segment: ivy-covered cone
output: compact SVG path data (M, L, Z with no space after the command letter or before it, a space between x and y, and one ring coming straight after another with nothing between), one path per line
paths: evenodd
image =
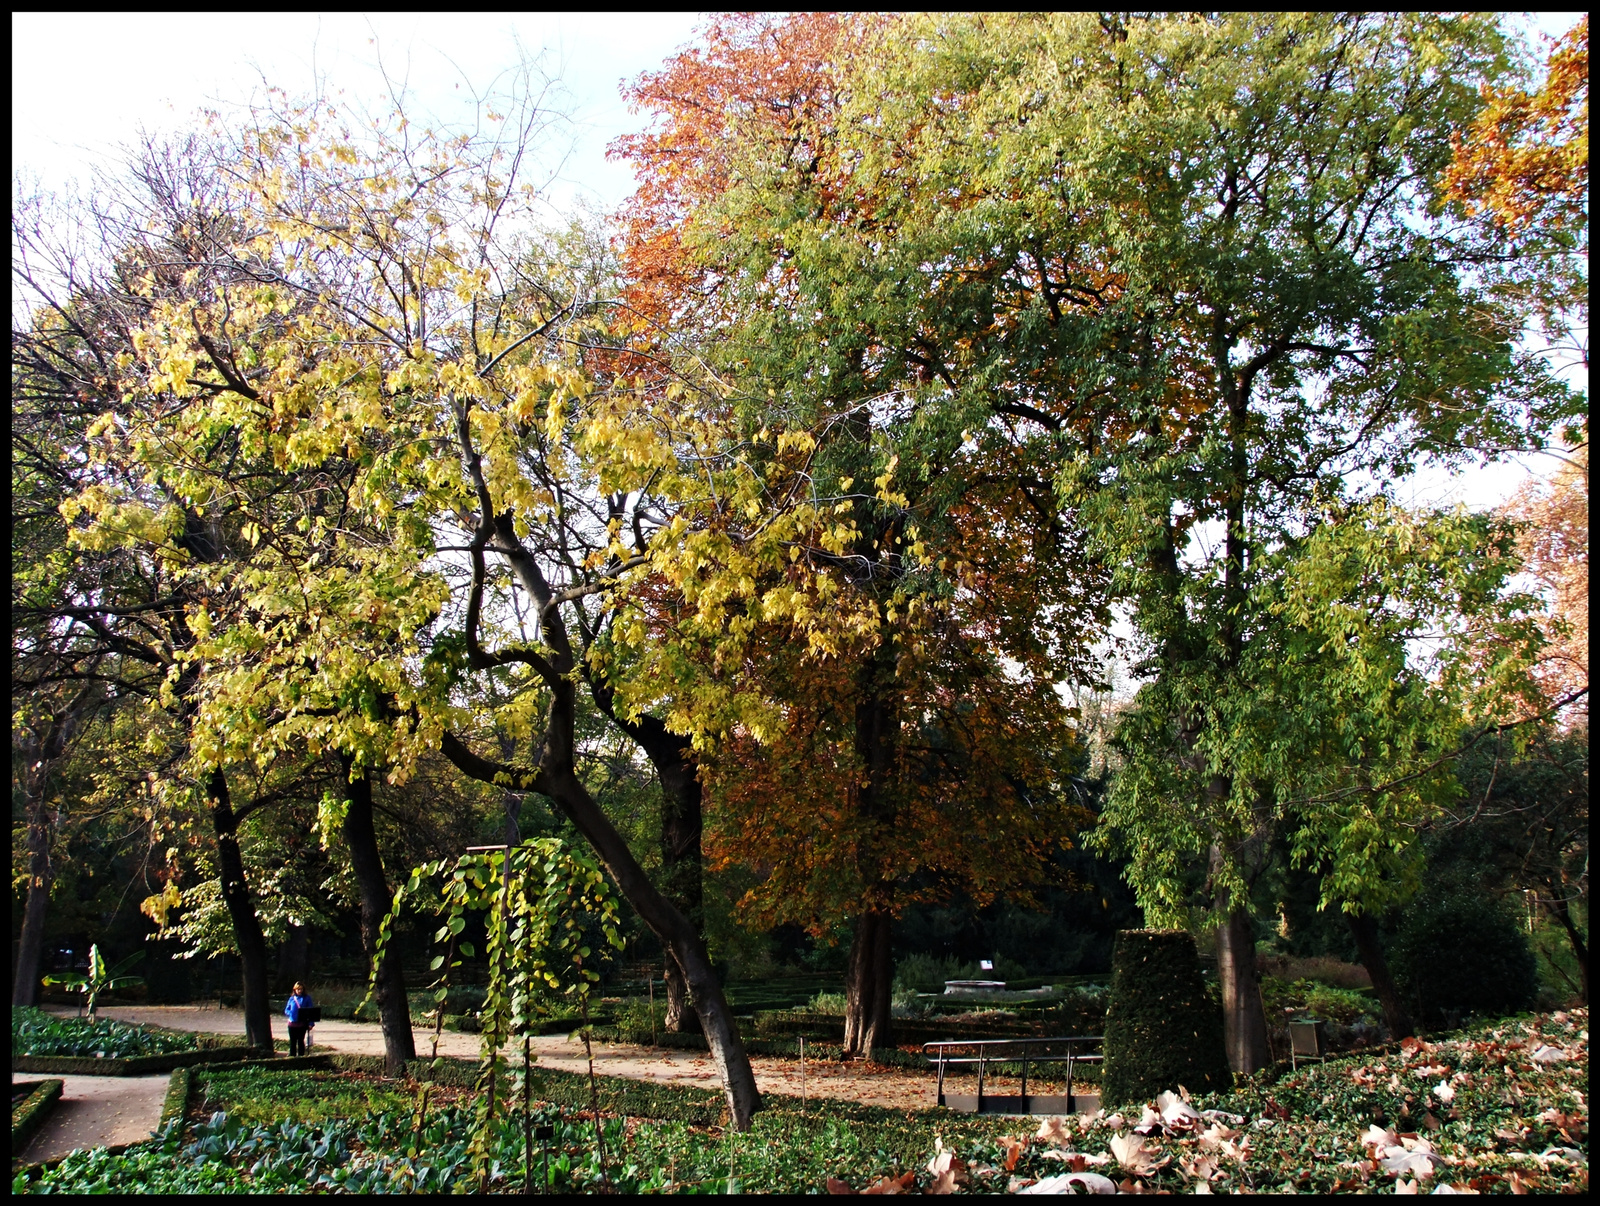
M1181 1085L1194 1093L1222 1091L1231 1087L1232 1079L1223 1044L1222 1018L1219 1006L1206 996L1193 940L1185 931L1127 930L1117 934L1104 1042L1105 1064L1102 1099L1107 1106L1149 1100L1161 1092L1175 1090Z

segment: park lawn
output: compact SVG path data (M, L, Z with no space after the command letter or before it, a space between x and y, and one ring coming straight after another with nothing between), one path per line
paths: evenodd
M890 1176L914 1191L935 1181L928 1165L946 1151L951 1181L967 1192L1005 1192L1076 1168L1107 1177L1125 1191L1306 1192L1586 1192L1588 1011L1574 1011L1482 1022L1444 1038L1243 1081L1231 1092L1194 1100L1199 1122L1145 1127L1143 1109L1040 1128L1039 1121L889 1110L814 1100L802 1116L799 1101L773 1097L748 1134L731 1136L721 1124L716 1093L629 1082L603 1082L605 1178L616 1189L647 1192L724 1192L730 1172L744 1192L807 1192L867 1188ZM17 1192L144 1188L150 1192L341 1190L363 1192L436 1190L472 1186L470 1091L437 1087L423 1132L413 1135L413 1093L370 1072L205 1071L190 1127L118 1155L79 1153L36 1182L16 1181ZM536 1071L537 1121L554 1127L550 1159L555 1189L597 1189L601 1175L583 1077ZM521 1190L521 1119L513 1116L497 1125L489 1171L491 1190Z

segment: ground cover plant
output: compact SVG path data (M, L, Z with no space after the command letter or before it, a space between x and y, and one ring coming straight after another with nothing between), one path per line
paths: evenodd
M111 1020L53 1016L39 1009L12 1009L12 1055L117 1058L126 1058L195 1050L200 1044L194 1034L144 1026L137 1026Z
M730 1188L764 1192L895 1190L1015 1192L1073 1177L1083 1189L1200 1192L1580 1192L1588 1188L1588 1010L1487 1021L1433 1041L1411 1040L1393 1050L1243 1078L1232 1091L1190 1099L1176 1092L1093 1120L977 1118L934 1110L898 1111L833 1101L802 1103L774 1095L746 1135L728 1131L719 1094L697 1089L602 1080L603 1156L597 1153L585 1077L538 1071L530 1125L552 1127L548 1141L535 1144L535 1186L544 1173L547 1146L550 1188L569 1191L727 1192ZM114 1156L102 1150L79 1153L33 1181L19 1175L14 1192L78 1192L139 1187L148 1192L286 1191L411 1192L470 1188L471 1092L435 1086L434 1107L417 1127L412 1085L382 1079L373 1071L273 1073L262 1069L204 1070L189 1125ZM517 1112L497 1118L492 1145L490 1190L516 1192L524 1188L522 1117Z

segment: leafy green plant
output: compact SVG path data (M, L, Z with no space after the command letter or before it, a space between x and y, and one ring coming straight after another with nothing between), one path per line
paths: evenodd
M193 1050L199 1046L194 1034L134 1026L108 1019L56 1017L38 1009L12 1009L12 1055L94 1058L128 1058Z
M91 1020L95 1017L98 999L102 993L123 987L144 984L143 978L125 974L126 970L143 957L144 951L137 951L120 961L113 967L108 966L99 952L98 944L93 944L90 950L87 972L70 972L45 977L42 983L69 987L85 994L87 1014Z

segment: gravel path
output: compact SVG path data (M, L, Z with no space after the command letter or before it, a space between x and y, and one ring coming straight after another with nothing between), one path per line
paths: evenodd
M63 1095L21 1156L27 1163L53 1159L82 1148L131 1142L146 1138L156 1130L170 1080L169 1073L151 1076L121 1077L66 1075L55 1077L64 1081ZM13 1072L13 1081L53 1078L43 1074Z
M933 1077L919 1071L859 1063L807 1059L804 1082L805 1095L904 1109L926 1109L935 1107ZM693 1051L660 1050L632 1045L593 1043L597 1074L657 1082L721 1087L714 1067L707 1054ZM100 1014L123 1021L222 1034L244 1034L243 1012L209 1006L131 1006L101 1008ZM384 1045L378 1024L327 1020L314 1027L312 1051L382 1055ZM799 1060L754 1055L751 1060L760 1091L797 1097L803 1095ZM578 1073L587 1069L582 1041L558 1034L532 1040L541 1065ZM479 1037L445 1030L438 1047L440 1055L476 1058L479 1053ZM418 1055L430 1055L432 1029L418 1028L413 1031ZM274 1036L286 1035L281 1018L274 1018Z

